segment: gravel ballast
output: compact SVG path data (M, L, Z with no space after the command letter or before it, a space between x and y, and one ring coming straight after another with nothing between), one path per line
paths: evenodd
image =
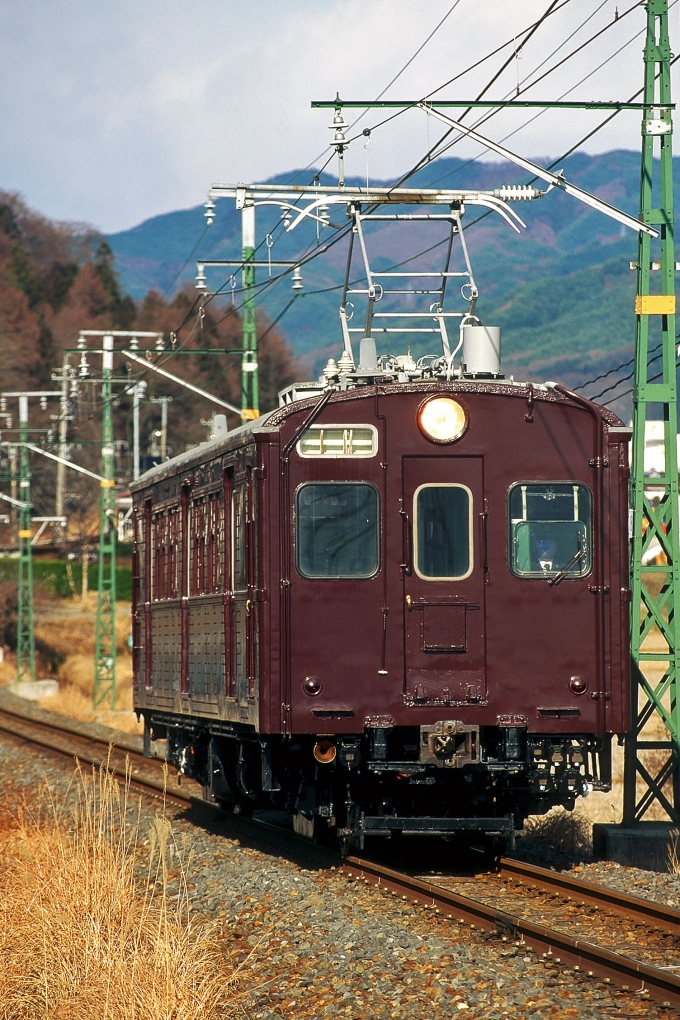
M244 1014L250 1020L292 1020L296 1018L406 1018L414 1020L462 1016L490 1020L506 1017L580 1017L597 1019L606 1016L665 1018L676 1014L599 982L547 964L524 946L501 941L499 936L474 932L412 903L352 880L332 866L324 852L261 826L208 808L166 806L177 846L183 846L192 910L222 924L234 961L241 962L249 997ZM73 776L73 763L0 733L0 782L30 799L39 784L66 791ZM612 885L615 871L623 872L626 891L659 899L668 892L661 882L674 883L673 900L680 896L680 877L646 874L650 887L631 887L630 869L598 864L582 868L582 878ZM143 798L141 830L149 829L162 807L158 801ZM169 895L180 893L178 869L170 872Z

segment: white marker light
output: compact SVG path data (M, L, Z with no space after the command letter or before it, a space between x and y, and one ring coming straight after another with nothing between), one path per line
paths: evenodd
M417 417L418 425L426 436L434 442L449 443L460 439L466 430L468 422L467 414L463 406L451 397L437 396L428 398L420 407Z

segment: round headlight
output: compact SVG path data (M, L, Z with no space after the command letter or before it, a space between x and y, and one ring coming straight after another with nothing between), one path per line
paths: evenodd
M445 396L434 396L429 398L420 406L417 418L419 427L428 438L435 442L448 443L458 440L464 433L468 424L467 414L463 406L451 397Z

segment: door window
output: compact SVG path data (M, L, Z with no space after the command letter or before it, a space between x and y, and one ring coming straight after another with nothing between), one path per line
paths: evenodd
M473 562L472 539L472 494L466 486L454 483L420 485L414 495L415 570L419 577L430 580L462 580L471 574Z
M554 577L559 574L569 578L583 577L590 572L592 555L591 536L591 497L589 489L585 485L574 483L521 483L513 486L509 494L509 536L510 569L516 576L532 578Z
M379 568L379 498L377 489L373 485L362 483L318 483L300 485L296 498L296 533L297 569L303 576L311 578L363 578L373 576Z

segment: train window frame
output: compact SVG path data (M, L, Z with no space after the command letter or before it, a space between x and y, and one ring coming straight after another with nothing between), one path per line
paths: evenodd
M299 456L304 459L336 460L345 459L369 459L376 456L378 451L378 431L376 426L366 423L330 423L328 424L314 424L304 431L296 445L296 450ZM370 452L361 452L347 449L347 433L358 429L370 431L372 440ZM343 452L323 452L323 431L334 431L343 431ZM302 444L306 437L315 432L320 434L320 452L314 452L304 451Z
M538 479L515 481L508 489L506 502L507 506L508 541L507 558L508 568L511 574L521 580L550 580L562 574L561 579L568 581L577 581L586 578L593 572L593 495L590 486L583 481L570 479L536 480ZM513 492L523 486L541 486L547 489L552 486L567 487L582 490L587 496L587 520L583 521L579 517L564 521L558 520L532 523L558 524L579 523L584 525L585 569L574 572L573 567L563 574L562 572L569 561L552 569L530 570L520 570L516 564L516 524L531 523L525 517L516 519L512 517L511 501Z
M294 518L295 564L297 574L306 580L319 581L359 581L370 580L379 574L382 563L382 513L381 496L379 488L372 482L364 480L355 480L335 479L320 481L307 481L300 484L295 491L294 502L295 513ZM300 520L299 503L300 495L307 487L338 486L361 486L371 489L375 495L376 516L375 521L375 540L376 566L370 573L354 574L309 574L303 568L300 561L301 544L300 539Z
M417 576L423 580L430 582L454 582L463 581L470 577L473 572L475 564L474 551L474 497L471 488L463 483L453 482L429 482L418 485L413 495L413 569ZM464 490L468 496L468 548L469 554L468 569L464 574L451 576L445 575L430 575L422 573L419 567L419 545L418 534L419 530L418 497L421 491L429 488L456 488Z

